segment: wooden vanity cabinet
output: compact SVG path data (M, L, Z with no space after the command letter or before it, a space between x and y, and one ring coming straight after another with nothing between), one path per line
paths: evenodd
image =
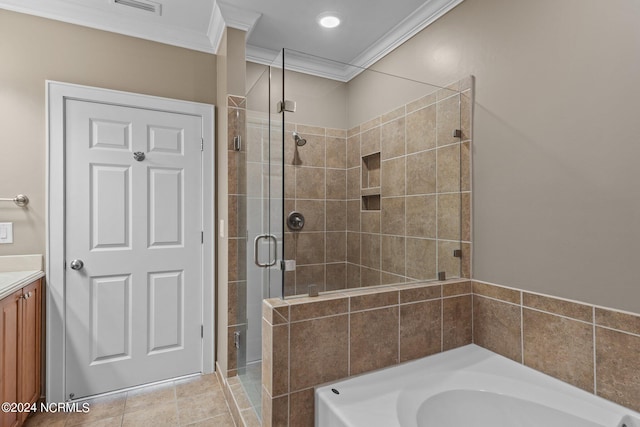
M18 402L19 395L18 391L19 385L18 359L20 358L19 325L21 316L22 289L1 300L0 301L1 316L0 319L1 348L0 355L0 386L0 402ZM5 412L0 412L0 427L13 427L19 425L20 421L20 414L16 412Z
M21 367L19 370L21 378L21 384L20 389L21 395L20 402L27 402L36 403L40 400L41 392L41 321L42 309L41 280L38 280L23 288L23 294L25 297L22 302L22 346ZM25 420L28 414L24 413Z
M40 278L0 301L0 309L1 313L0 322L0 402L19 403L37 403L40 397L41 341L42 289ZM13 427L22 425L28 416L28 412L0 412L0 427Z

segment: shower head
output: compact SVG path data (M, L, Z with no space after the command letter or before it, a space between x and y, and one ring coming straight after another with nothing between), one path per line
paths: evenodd
M307 143L306 139L301 138L296 132L293 132L293 136L296 144L298 146L303 146Z

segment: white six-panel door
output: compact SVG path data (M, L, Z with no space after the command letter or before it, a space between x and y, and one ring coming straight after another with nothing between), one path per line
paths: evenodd
M202 119L197 116L68 99L65 105L66 278L65 307L66 342L65 347L65 378L67 395L76 398L199 372L202 366L202 251L201 240L202 220L201 153ZM71 260L79 260L84 265L78 270L71 269Z

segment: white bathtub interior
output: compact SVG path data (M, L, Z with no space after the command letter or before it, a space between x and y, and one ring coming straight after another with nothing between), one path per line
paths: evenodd
M466 346L393 367L315 388L316 427L447 427L451 426L498 427L640 427L640 414L606 400L475 345Z

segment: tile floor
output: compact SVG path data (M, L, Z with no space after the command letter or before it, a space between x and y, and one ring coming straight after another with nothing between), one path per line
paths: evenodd
M262 376L261 361L247 364L245 372L240 372L239 377L251 406L255 409L258 415L261 413L262 397L262 384L261 386Z
M211 374L174 381L90 400L90 411L86 413L60 413L56 414L38 413L30 416L24 426L29 427L44 426L53 427L81 426L86 427L130 427L163 426L180 427L184 426L203 427L235 427L222 388L215 375Z
M246 382L247 378L242 379L242 376L234 376L227 379L228 389L227 399L230 403L232 411L236 420L240 420L239 425L241 427L260 427L261 425L260 417L261 407L254 406L246 390Z

